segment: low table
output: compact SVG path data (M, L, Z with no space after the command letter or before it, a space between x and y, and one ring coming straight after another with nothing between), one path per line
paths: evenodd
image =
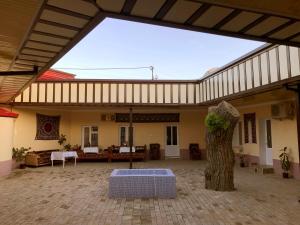
M57 152L52 152L51 155L52 168L53 166L53 161L55 160L59 160L63 161L63 169L65 165L65 159L68 158L73 158L75 159L74 166L76 166L76 160L78 157L77 152L75 151L59 151Z
M130 147L126 146L121 146L119 150L120 153L129 153L130 151ZM135 148L136 147L132 146L132 152L135 152Z
M109 181L109 198L151 198L155 197L164 198L176 198L176 178L173 172L169 169L114 169L110 176Z
M83 150L84 153L99 153L99 151L98 147L84 147Z

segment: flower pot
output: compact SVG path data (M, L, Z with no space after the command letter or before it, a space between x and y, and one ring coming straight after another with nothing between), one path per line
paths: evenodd
M24 163L20 163L19 168L21 169L25 169L26 168L26 164Z
M283 178L289 178L289 174L287 172L283 172L282 174Z

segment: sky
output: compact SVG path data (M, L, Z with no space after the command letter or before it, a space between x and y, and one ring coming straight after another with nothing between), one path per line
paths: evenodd
M116 68L154 67L154 75L159 79L200 79L206 71L212 68L220 67L265 43L222 36L190 31L126 21L107 18L101 23L55 64L51 68ZM59 69L67 72L76 74L76 78L87 79L151 79L151 70L148 68L142 69L99 70L75 70Z

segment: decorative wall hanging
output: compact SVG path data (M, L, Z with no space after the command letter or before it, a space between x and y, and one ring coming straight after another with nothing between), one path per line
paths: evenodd
M134 113L133 116L133 122L136 123L147 123L166 122L179 122L180 120L180 114L178 113ZM129 114L127 113L116 113L116 122L129 122Z
M59 138L59 130L60 116L51 116L39 114L36 114L37 128L35 140L58 140Z

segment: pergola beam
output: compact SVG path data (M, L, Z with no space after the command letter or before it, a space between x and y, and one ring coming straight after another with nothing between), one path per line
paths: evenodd
M38 73L38 68L39 67L35 66L34 65L33 70L29 71L28 70L24 71L0 71L0 76L11 76L26 75L37 75Z

